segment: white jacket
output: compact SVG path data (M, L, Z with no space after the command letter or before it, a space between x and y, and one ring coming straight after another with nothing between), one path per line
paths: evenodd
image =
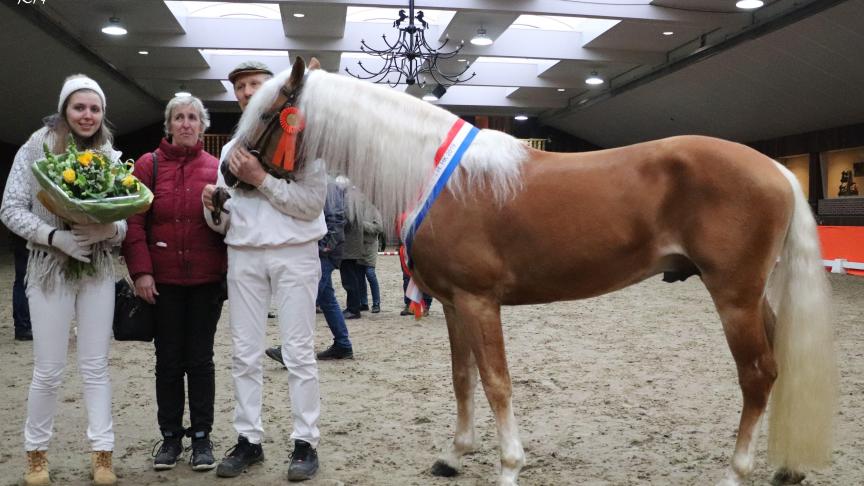
M234 247L275 247L305 243L319 240L327 232L323 211L326 195L326 172L322 160L315 160L298 173L295 181L282 180L268 174L261 186L254 190L228 189L231 197L224 206L230 213L223 213L221 225L214 225L210 212L204 208L205 219L211 228L226 235L225 244ZM232 140L222 148L220 162L225 160L236 140ZM217 187L227 187L220 169L217 180Z

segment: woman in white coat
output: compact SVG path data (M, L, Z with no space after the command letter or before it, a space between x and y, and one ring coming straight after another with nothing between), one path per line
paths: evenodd
M70 134L79 150L94 149L117 161L121 154L113 149L111 133L105 125L105 95L97 83L84 75L73 75L65 80L58 101L58 112L45 120L45 126L34 132L17 153L4 192L0 218L8 228L26 240L30 251L26 284L32 323L34 369L28 397L24 439L28 464L24 479L27 486L50 484L46 453L52 433L58 395L66 362L70 327L73 316L77 322L77 354L88 418L87 434L91 447L91 465L94 485L111 485L117 482L112 465L114 438L111 408L111 388L108 366L109 343L111 338L114 301L114 274L110 248L122 242L126 232L126 222L69 226L41 204L37 197L39 186L31 170L34 161L44 158L43 143L56 153L64 153ZM94 272L79 276L68 274L66 268L70 258L93 264Z

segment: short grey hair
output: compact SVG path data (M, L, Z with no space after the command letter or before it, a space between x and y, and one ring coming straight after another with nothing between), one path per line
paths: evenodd
M195 108L198 113L199 117L203 126L200 137L203 139L203 135L210 126L210 119L209 114L203 103L199 98L192 96L176 96L170 100L166 106L164 117L164 131L166 137L170 136L170 122L173 111L178 107L183 106L191 106Z

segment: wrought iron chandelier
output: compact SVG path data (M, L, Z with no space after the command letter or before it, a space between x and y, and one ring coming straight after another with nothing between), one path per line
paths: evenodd
M353 73L346 66L345 71L354 77L379 83L387 83L394 87L402 82L411 85L418 84L423 87L428 82L448 86L467 81L476 75L472 72L469 77L462 78L469 66L454 74L447 74L440 71L439 61L452 58L458 54L463 46L463 42L451 52L441 52L450 39L446 39L437 49L432 48L425 39L425 32L429 24L424 18L424 11L414 11L414 0L410 0L407 16L404 9L399 11L399 18L392 23L399 31L398 39L393 45L388 41L386 34L381 35L387 48L382 50L372 48L365 41L361 39L361 52L381 58L385 63L379 71L370 70L359 60L358 65L363 72ZM406 20L408 25L401 26Z

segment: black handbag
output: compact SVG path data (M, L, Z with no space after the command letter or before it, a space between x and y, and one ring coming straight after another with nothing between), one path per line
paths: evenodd
M136 296L131 280L128 277L115 282L115 301L113 325L113 332L115 340L122 341L139 341L150 342L155 338L156 320L155 306L148 303ZM155 196L155 186L157 167L157 160L156 153L152 152L153 166L152 188ZM152 204L146 216L145 231L148 236L150 232L152 208Z
M115 283L115 302L113 326L114 339L120 341L140 341L149 342L154 339L156 327L155 307L136 296L132 285L128 279L124 278Z

